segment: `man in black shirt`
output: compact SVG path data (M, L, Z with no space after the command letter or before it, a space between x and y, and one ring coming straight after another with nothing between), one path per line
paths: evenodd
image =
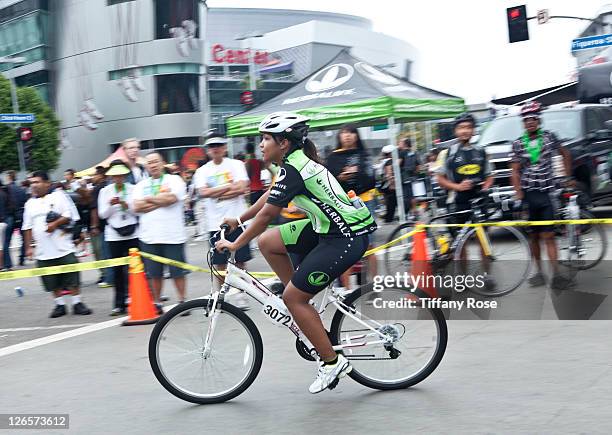
M6 215L6 227L3 248L4 264L4 268L8 270L12 269L13 265L10 253L10 245L14 229L17 228L20 230L23 217L24 205L28 198L26 190L16 184L17 173L12 170L7 172L7 180L6 191L8 202L10 207ZM19 265L24 265L24 247L22 243Z

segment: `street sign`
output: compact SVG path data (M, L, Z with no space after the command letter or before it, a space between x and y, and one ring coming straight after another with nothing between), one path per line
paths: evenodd
M537 14L537 18L538 24L544 24L548 22L550 17L548 9L541 9L543 10L538 10Z
M34 114L12 114L0 114L0 123L35 123L36 119Z
M577 51L604 47L612 45L612 34L606 34L602 35L598 35L574 39L572 42L572 52Z

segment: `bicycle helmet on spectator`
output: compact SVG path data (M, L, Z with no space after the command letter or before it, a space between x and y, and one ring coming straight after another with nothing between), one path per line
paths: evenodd
M309 117L290 112L276 112L267 116L260 124L258 130L262 133L267 133L296 141L303 141L306 137L308 133L308 126L305 122L309 121Z
M474 126L476 125L476 121L473 115L467 112L465 112L460 114L454 119L454 123L453 126L456 127L461 123L465 122L469 122Z
M542 109L542 107L540 103L536 101L531 101L526 103L521 107L521 109L520 114L522 118L533 117L539 117Z

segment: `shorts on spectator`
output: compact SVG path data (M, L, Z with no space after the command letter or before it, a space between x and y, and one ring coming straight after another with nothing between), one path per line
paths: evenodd
M246 245L237 250L235 256L235 261L239 263L245 263L252 259L250 248L249 244ZM213 254L212 264L217 265L223 265L227 264L228 259L226 254L219 253L216 249ZM238 238L243 231L241 228L237 228L234 232L225 235L226 240L233 242ZM210 242L212 246L219 240L219 235L214 235L218 232L214 231L209 233Z
M52 292L67 289L67 290L78 289L80 285L80 276L79 272L72 272L68 273L40 276L46 292ZM67 255L56 259L41 260L37 260L37 267L44 267L59 266L79 263L73 252Z
M167 258L176 261L185 262L184 248L184 244L147 244L140 241L140 247L143 252ZM148 278L163 278L164 264L143 257L145 267L145 271ZM168 266L171 278L177 278L185 276L189 271L173 266Z
M550 197L549 193L545 191L527 190L523 195L528 207L529 221L539 221L554 220L555 216L554 207ZM527 233L534 233L553 232L553 226L532 226L526 228Z

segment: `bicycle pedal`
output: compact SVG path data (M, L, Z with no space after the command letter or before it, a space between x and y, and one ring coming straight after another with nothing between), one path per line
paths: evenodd
M338 384L339 382L339 378L337 378L329 384L328 388L329 390L333 390Z

